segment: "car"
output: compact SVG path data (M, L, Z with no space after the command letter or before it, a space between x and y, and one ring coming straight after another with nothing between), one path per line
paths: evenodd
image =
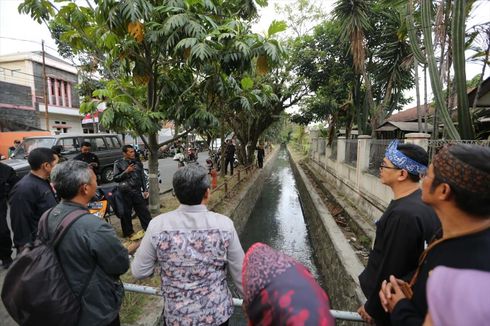
M98 156L100 162L99 171L102 183L108 183L113 181L113 165L116 160L122 158L122 143L118 135L112 134L60 134L62 135L48 136L26 137L10 158L1 162L12 167L16 172L18 176L22 177L30 171L30 168L26 158L30 151L36 148L43 147L50 148L56 145L61 145L63 149L61 155L67 159L71 159L80 153L80 147L83 142L91 142L91 151Z

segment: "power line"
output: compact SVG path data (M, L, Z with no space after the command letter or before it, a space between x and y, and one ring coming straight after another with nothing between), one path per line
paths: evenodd
M41 45L42 43L38 41L36 41L24 39L10 37L0 36L0 39L4 39L18 41L33 43ZM49 46L45 45L45 47L51 50L55 51L56 54L59 54L57 49L53 48Z

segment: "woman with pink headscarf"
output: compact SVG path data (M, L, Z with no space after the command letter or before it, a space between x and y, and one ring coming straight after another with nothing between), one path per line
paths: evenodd
M307 269L293 258L281 253L262 243L256 243L246 252L242 272L242 281L244 293L244 305L249 321L249 326L256 325L266 326L271 325L289 325L293 326L308 325L320 325L324 326L335 325L330 313L329 298Z
M424 322L423 326L453 326L462 325L481 326L490 324L490 305L488 300L490 292L490 272L465 269L456 269L443 266L439 266L431 272L428 280L427 289L428 313Z

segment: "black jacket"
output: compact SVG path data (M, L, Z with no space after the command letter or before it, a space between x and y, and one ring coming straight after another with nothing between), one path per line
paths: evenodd
M68 230L56 250L68 282L75 295L81 298L81 309L77 326L107 325L116 318L124 295L123 287L119 280L119 276L125 273L129 267L129 260L128 253L116 236L114 229L110 225L87 211L87 214L78 219ZM63 201L53 209L48 218L48 232L51 237L58 224L73 210L87 208L73 202Z
M7 197L10 191L13 187L19 180L19 179L15 171L9 166L5 164L1 163L0 164L0 201L3 202L7 200Z
M122 191L127 191L126 186L127 184L131 189L133 191L140 191L147 192L147 187L146 178L144 172L143 165L139 160L134 160L118 159L114 164L114 181L119 183L119 189ZM124 172L131 163L135 163L136 170L130 173Z
M75 160L79 160L87 163L88 164L94 163L95 165L93 168L95 172L97 172L100 165L98 157L94 153L88 152L90 153L80 153L73 158Z
M53 189L48 181L40 178L31 173L23 177L20 181L16 183L10 193L9 203L11 208L10 212L12 228L14 235L14 243L17 248L35 240L37 233L39 220L42 214L50 208L54 207L57 203Z

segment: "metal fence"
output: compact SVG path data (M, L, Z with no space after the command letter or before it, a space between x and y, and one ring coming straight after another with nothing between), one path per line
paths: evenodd
M347 139L346 142L345 163L354 167L356 167L357 159L357 148L358 140L356 139Z
M369 166L367 172L368 173L375 176L379 176L379 167L384 158L386 149L388 145L392 140L380 139L373 139L370 143L370 151ZM403 140L399 141L403 143Z
M337 158L337 140L333 140L330 147L331 147L331 151L330 158L332 160L336 160Z
M443 140L440 139L436 140L429 140L428 151L429 157L429 161L432 161L432 159L442 147L446 145L461 144L472 144L490 147L490 140Z

